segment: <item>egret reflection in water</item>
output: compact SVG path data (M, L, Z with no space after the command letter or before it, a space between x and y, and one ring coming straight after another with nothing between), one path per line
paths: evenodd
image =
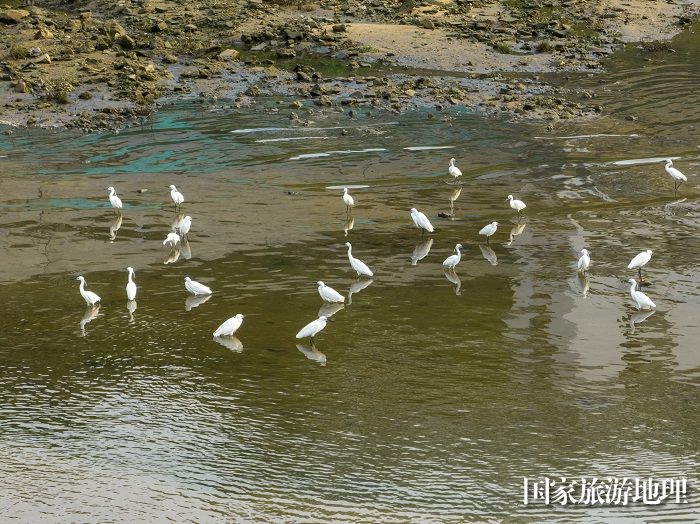
M368 280L358 280L352 283L349 288L347 297L348 301L348 305L352 303L352 294L358 293L366 288L373 283L373 278Z
M180 257L181 253L180 249L175 246L172 247L168 257L164 260L164 264L172 264L178 261Z
M576 276L569 280L569 286L572 291L577 294L586 297L588 294L590 286L590 282L587 274L583 273L577 273Z
M129 313L129 322L132 323L134 322L134 313L137 309L137 305L136 300L128 300L126 306Z
M318 317L323 316L329 318L345 307L343 303L336 302L334 303L326 302L318 309Z
M630 316L630 334L635 334L636 330L636 325L640 324L657 312L654 308L650 310L646 310L638 311L634 313Z
M418 243L414 249L411 258L411 264L415 266L417 263L428 255L432 246L434 239L431 237L425 240Z
M109 240L112 241L116 240L117 233L121 226L123 218L121 214L117 214L110 222L109 227Z
M192 255L191 247L189 242L187 239L183 238L181 241L179 251L180 255L183 259L187 260L191 259Z
M310 360L317 362L322 366L326 366L327 360L326 355L317 349L314 343L307 345L299 343L300 344L296 344L296 348L302 353Z
M491 247L487 245L479 244L479 247L481 251L483 258L488 261L491 265L495 266L498 264L498 260L497 256L495 252Z
M210 294L206 295L190 295L186 298L185 303L185 311L190 311L190 310L199 306L209 300L213 296Z
M242 352L243 346L241 340L234 336L221 336L219 337L213 337L213 340L222 346L234 352Z
M98 317L101 305L97 303L96 305L87 307L81 319L79 324L82 336L86 336L87 334L85 327L93 320Z
M443 272L447 280L455 286L454 289L455 295L461 295L461 280L457 274L454 269L444 269Z
M351 231L354 227L354 221L355 223L354 217L351 216L345 221L344 226L344 233L347 238L349 231Z
M522 234L526 226L526 223L518 223L513 226L510 231L509 235L509 239L506 243L505 245L509 246L511 245L513 241L515 236L518 236Z
M450 215L454 216L454 202L458 199L461 194L462 190L462 186L455 188L451 191L449 199L450 203Z

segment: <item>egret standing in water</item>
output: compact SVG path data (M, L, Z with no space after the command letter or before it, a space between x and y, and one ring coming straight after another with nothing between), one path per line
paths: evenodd
M352 269L356 271L359 276L365 275L366 276L372 277L373 273L365 263L358 259L352 256L352 247L350 241L345 243L348 249L348 258Z
M324 329L326 327L327 319L325 316L320 316L318 319L311 322L301 329L296 335L297 339L309 338L313 341L314 336Z
M488 244L490 236L492 236L497 230L498 222L495 221L485 226L479 231L479 235L484 236L486 236L487 242Z
M521 200L515 199L512 195L508 195L507 199L506 200L510 202L510 207L515 210L518 214L518 217L520 217L520 212L527 207L525 203Z
M590 266L590 254L587 249L581 249L581 255L577 263L577 268L578 272L585 273L587 272Z
M460 250L463 246L458 242L455 247L455 254L452 255L445 259L442 266L448 269L453 270L460 261L461 259L461 254Z
M212 290L208 287L198 282L194 281L189 277L185 277L185 286L186 290L192 294L197 295L212 295Z
M636 288L637 283L635 279L629 279L628 281L631 285L630 290L630 294L632 298L635 303L638 310L650 308L656 308L656 306L646 294L640 291L637 291Z
M642 267L647 264L650 260L653 253L653 250L647 250L640 253L634 257L628 265L628 269L638 269L638 274L640 282L642 281Z
M171 233L173 232L167 234L167 238L163 241L163 245L169 244L173 249L181 240L180 237L177 233Z
M187 215L180 222L178 226L178 229L181 237L185 237L188 233L191 227L192 221L192 220L191 216Z
M109 193L109 200L113 208L119 212L120 212L123 206L121 199L117 196L114 187L111 186L106 189Z
M244 318L244 314L236 314L236 315L228 319L219 326L213 334L214 337L229 336L233 336L242 324Z
M458 177L462 176L462 173L460 169L456 167L455 162L455 158L451 158L450 161L448 169L448 173L456 180Z
M179 209L179 207L184 201L184 197L182 193L177 190L175 185L170 185L169 188L171 190L170 195L172 200L176 206L176 209Z
M323 300L327 302L334 303L338 302L341 303L345 300L343 296L331 287L325 285L322 281L317 281L318 289L319 294Z
M420 229L422 236L426 230L430 233L434 233L434 227L430 222L425 214L419 211L415 208L411 208L411 217L416 227Z
M348 189L346 186L344 189L343 200L346 207L346 211L349 216L351 212L351 208L355 205L353 197L348 193Z
M678 189L682 183L687 181L687 177L681 172L673 166L673 163L671 159L666 159L665 171L674 179L674 191Z
M135 300L137 291L137 287L133 279L135 273L133 267L127 267L126 269L128 272L128 282L126 286L126 292L128 300L131 301Z
M83 298L88 306L93 306L101 301L100 297L95 293L85 289L86 282L84 276L79 276L75 279L81 282L79 287L80 293Z

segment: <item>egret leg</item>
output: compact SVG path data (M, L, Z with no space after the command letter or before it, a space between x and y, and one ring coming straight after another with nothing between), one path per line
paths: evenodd
M490 242L490 236L485 237L487 238L487 244L491 243Z

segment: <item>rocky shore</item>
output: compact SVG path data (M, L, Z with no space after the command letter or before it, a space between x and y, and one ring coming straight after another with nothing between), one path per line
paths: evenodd
M600 70L605 57L628 42L638 42L651 52L668 52L666 41L693 21L700 9L698 0L654 2L644 0L604 3L581 0L400 0L322 1L204 0L185 2L179 0L45 1L4 3L0 0L0 124L99 130L143 123L163 100L193 97L212 103L222 100L234 107L253 105L272 94L290 96L294 106L346 111L351 116L354 107L374 107L395 112L422 105L440 109L462 105L486 113L504 113L514 118L562 119L587 117L602 111L590 94L561 89L555 81L558 74ZM303 124L303 112L291 114Z

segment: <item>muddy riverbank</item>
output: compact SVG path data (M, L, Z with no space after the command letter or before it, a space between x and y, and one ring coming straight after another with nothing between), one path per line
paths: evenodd
M516 118L555 120L586 117L605 112L590 93L560 85L562 76L600 71L606 57L629 42L640 42L653 56L674 51L663 43L695 19L699 2L644 2L640 0L604 5L579 0L463 1L274 2L205 0L198 3L126 0L120 3L39 1L24 7L21 2L0 3L0 124L15 126L70 127L92 130L142 124L163 101L197 96L210 105L222 100L235 107L253 105L268 95L288 95L300 111L291 115L303 124L305 108L351 112L354 107L374 107L397 112L417 106L463 106L487 113L504 113Z

